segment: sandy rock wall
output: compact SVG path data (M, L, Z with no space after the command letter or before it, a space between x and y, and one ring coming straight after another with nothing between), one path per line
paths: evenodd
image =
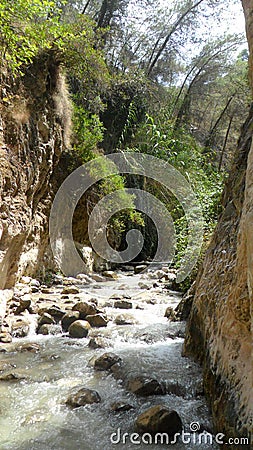
M253 278L253 148L252 144L253 122L253 106L251 109L248 118L243 127L232 169L223 194L223 211L196 283L196 290L189 320L184 353L192 355L203 364L205 390L209 397L215 423L216 430L225 433L227 437L251 437L253 416L252 377L252 300ZM247 33L251 53L250 66L250 73L252 78L253 22L253 1L243 1L247 26ZM249 445L241 445L240 443L223 446L230 449L253 448Z
M46 259L46 250L48 246L48 217L52 199L51 178L65 144L67 144L70 127L70 105L64 78L61 72L60 65L51 53L42 56L30 66L29 70L22 79L12 79L7 77L1 87L0 122L0 247L0 289L9 288L15 283L16 278L24 273L29 276L42 271L50 264Z

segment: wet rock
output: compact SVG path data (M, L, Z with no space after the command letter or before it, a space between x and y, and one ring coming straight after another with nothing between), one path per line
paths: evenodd
M84 320L87 315L93 315L97 314L97 309L95 304L90 304L84 301L80 301L74 305L72 309L74 311L78 311L80 314L80 318Z
M55 324L55 320L54 319L51 315L46 312L42 314L38 321L38 327L40 327L45 324Z
M19 305L17 307L14 312L15 315L18 315L23 312L27 309L29 309L31 305L31 299L20 299L19 301Z
M115 319L115 324L120 325L131 325L135 323L135 319L131 316L127 314L119 314L121 315L117 315Z
M119 300L114 302L114 306L115 308L124 309L129 309L133 308L132 302L130 302L126 300Z
M89 404L97 403L101 402L101 398L97 391L88 389L86 388L80 388L76 393L70 394L66 401L66 405L71 406L69 407L75 408L83 406Z
M41 293L46 294L54 294L54 290L47 287L41 287Z
M12 337L10 333L6 332L1 332L0 335L0 342L5 343L11 343L12 341Z
M104 339L100 337L93 337L95 338L91 338L88 344L89 347L93 349L104 348L108 346Z
M61 293L62 295L77 294L80 292L78 288L73 286L68 286L64 287L64 288Z
M165 387L163 383L159 382L155 379L150 378L141 376L137 376L132 378L127 381L127 389L133 393L140 396L158 395L162 395L166 393Z
M187 391L186 387L182 385L175 381L166 381L166 394L170 394L175 395L180 397L184 397L187 395Z
M134 407L130 404L122 402L115 402L110 405L111 411L116 412L123 412L128 411L132 409L134 409Z
M106 327L108 322L107 318L104 315L100 314L96 314L94 315L87 315L85 318L86 321L89 322L92 327Z
M112 366L116 364L117 363L121 362L121 358L117 355L113 353L107 352L109 353L105 353L101 356L95 360L94 365L94 369L103 371L104 370L110 370Z
M92 274L91 277L94 281L98 282L102 282L106 281L106 278L98 274Z
M137 417L135 424L135 428L137 432L141 434L145 433L149 433L153 435L157 433L167 433L171 439L176 433L180 433L182 429L182 422L180 417L176 411L168 409L165 405L158 405L150 408Z
M171 320L175 320L175 312L173 308L171 307L167 307L165 312L164 317L165 317Z
M31 288L32 287L36 287L39 288L40 286L40 282L36 279L32 279L30 283Z
M18 347L18 351L22 352L26 352L37 353L40 351L40 345L36 343L25 343Z
M48 335L54 335L61 334L61 328L59 325L51 324L44 324L38 329L37 334Z
M12 323L11 327L11 331L12 337L19 338L27 336L29 332L29 324L27 321L20 319L18 319Z
M139 282L138 285L140 288L141 289L147 289L145 290L150 289L150 286L148 284L141 282Z
M70 337L77 338L82 338L87 336L90 328L90 324L87 321L83 320L77 320L71 324L68 329Z
M9 372L0 375L0 381L17 381L27 378L23 375L15 372Z
M0 361L0 372L5 372L3 371L9 370L9 371L14 368L16 367L16 365L8 362L6 361Z
M65 311L60 308L60 307L56 305L52 305L46 312L51 315L54 319L58 321L59 320L65 315Z
M118 293L115 293L111 295L110 299L116 300L120 300L124 298L123 297L122 295Z
M66 312L66 314L62 317L61 321L62 329L66 332L71 324L79 319L80 319L80 315L79 311L71 311L73 310Z
M103 275L104 277L116 280L118 279L118 275L114 272L109 270L107 270L103 272Z
M146 269L147 269L147 265L143 265L145 264L141 265L138 265L134 267L134 272L135 274L139 274L140 273Z

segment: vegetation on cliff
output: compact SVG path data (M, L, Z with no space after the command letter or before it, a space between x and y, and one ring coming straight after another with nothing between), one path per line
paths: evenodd
M16 0L12 2L0 0L0 38L1 42L0 59L2 79L1 88L2 103L6 104L10 101L9 94L4 85L8 79L21 80L30 72L35 60L43 54L52 54L56 64L62 66L66 73L73 109L65 112L72 115L72 136L68 151L72 159L69 169L93 158L98 154L127 150L145 153L164 159L178 169L191 184L199 199L203 210L205 222L205 237L207 241L220 213L220 196L224 180L234 152L234 141L238 137L241 124L247 113L249 90L247 79L247 50L242 50L243 36L221 32L210 33L214 23L218 23L225 5L211 0L195 0L171 1L168 5L158 0L133 2L124 0L82 1ZM129 212L115 215L111 220L109 228L114 231L113 244L120 247L124 241L124 233L134 224L142 229L146 221L146 239L141 258L154 256L156 235L152 223L134 211L134 200L129 196ZM145 188L167 204L172 214L178 235L177 262L187 243L187 225L182 208L170 192L166 192L154 182L148 179ZM128 178L118 175L103 181L96 189L97 200L106 194L129 184Z

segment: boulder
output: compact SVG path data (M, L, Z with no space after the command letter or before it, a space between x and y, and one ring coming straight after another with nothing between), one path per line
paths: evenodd
M103 272L103 275L104 277L116 280L118 279L118 275L114 272L109 270L107 270Z
M78 288L74 286L68 286L64 287L64 288L61 293L62 295L77 294L80 292Z
M54 319L51 315L46 312L42 314L38 321L38 327L40 327L45 324L55 324L55 320Z
M47 311L47 313L51 315L56 321L60 320L65 314L65 311L60 308L60 307L56 305L52 305Z
M138 416L135 422L135 428L137 432L141 434L145 433L149 433L154 436L157 433L166 433L171 439L176 433L180 433L182 429L182 422L180 417L176 411L170 409L163 405L158 405L148 409Z
M114 306L115 308L124 309L129 309L133 308L132 302L130 302L126 300L119 300L114 302Z
M61 328L59 325L53 324L42 324L44 325L40 326L37 332L37 334L48 335L50 334L53 335L61 334Z
M97 391L88 389L86 388L81 388L75 393L70 394L66 401L66 405L71 406L69 407L75 408L83 406L89 404L97 403L101 402L101 398Z
M69 332L70 337L77 338L82 338L87 336L90 328L90 324L87 321L83 320L76 320L70 325L68 330Z
M86 301L80 301L74 305L72 309L73 311L77 311L80 313L80 317L81 319L85 319L87 315L94 315L97 313L97 309L95 304L84 302Z
M104 315L100 314L96 314L94 315L87 315L85 318L86 321L93 327L103 327L107 326L108 321L106 317Z
M14 312L15 315L18 315L31 307L31 299L20 299L19 301L19 305L17 307Z
M0 332L0 342L3 343L11 343L12 341L12 337L10 333L6 332Z
M12 337L19 338L27 336L29 332L29 324L27 321L20 319L18 319L12 323L11 326L11 331Z
M132 378L127 381L127 389L133 393L140 396L158 395L162 395L166 393L166 390L164 384L159 382L155 379L150 378L141 376L137 376Z
M25 343L18 347L18 351L23 352L27 352L36 353L40 351L40 345L36 343Z
M174 309L171 307L167 307L166 311L165 312L164 317L165 317L171 320L175 320L175 316L176 317Z
M121 315L117 315L114 322L118 325L131 325L136 322L135 321L135 320L131 315L125 314L119 314Z
M89 347L93 349L104 348L108 346L106 342L105 342L103 338L99 337L93 337L95 338L91 338L88 344Z
M117 355L113 353L107 352L109 353L105 353L101 356L95 360L94 365L94 369L103 371L104 370L110 370L114 364L121 362L121 358Z
M147 265L138 265L134 267L134 273L137 274L141 273L142 272L147 269Z
M79 319L80 319L80 315L79 311L67 311L64 315L61 320L61 323L63 331L68 331L68 329L71 324Z
M115 402L110 405L111 411L116 412L124 412L130 410L135 408L130 404L122 402Z

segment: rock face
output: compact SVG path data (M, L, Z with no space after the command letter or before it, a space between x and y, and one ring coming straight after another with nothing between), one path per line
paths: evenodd
M0 217L0 289L8 288L14 285L16 278L24 273L29 276L42 271L49 263L46 250L48 246L48 219L51 203L51 178L67 139L70 119L70 106L63 76L61 72L60 65L52 53L48 52L30 66L30 72L23 77L22 81L17 79L12 83L8 79L2 89L6 101L1 103L0 130L0 199L2 203Z
M253 270L253 152L252 140L253 120L253 107L251 107L248 119L243 127L232 169L224 190L222 202L223 211L202 267L197 279L194 298L187 331L185 346L185 352L192 355L202 363L204 368L204 388L210 399L216 429L232 437L244 437L249 436L252 430L253 403L252 394L252 332L251 328L252 310ZM253 43L253 0L244 0L243 2L247 26L247 32L251 54L250 63L250 73L253 78L253 69L252 57ZM246 448L238 445L237 449Z

